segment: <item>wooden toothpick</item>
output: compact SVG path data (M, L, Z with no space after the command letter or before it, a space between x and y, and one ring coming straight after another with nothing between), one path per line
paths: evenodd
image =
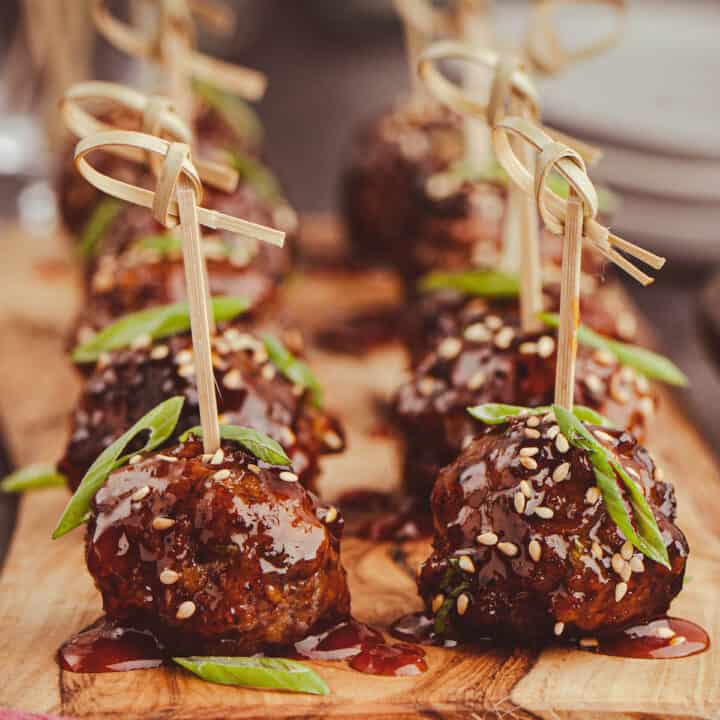
M572 411L575 379L575 364L577 349L577 335L580 322L580 291L583 221L583 205L575 192L571 187L568 199L562 258L560 316L555 388L555 404Z
M193 96L191 71L188 58L193 46L192 35L192 22L189 9L184 0L161 0L161 16L159 36L160 63L166 77L167 85L167 93L180 117L188 122L193 116Z
M214 321L211 326L212 310L208 303L209 294L205 286L207 275L197 208L197 200L194 188L181 177L177 193L186 283L190 316L194 363L201 423L203 430L203 451L208 454L215 453L220 446L220 435L214 373L212 362L211 336L214 328Z

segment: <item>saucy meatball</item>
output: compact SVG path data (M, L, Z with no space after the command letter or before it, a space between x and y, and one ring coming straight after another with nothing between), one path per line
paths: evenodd
M159 453L133 457L128 465L114 471L94 497L86 538L87 565L103 598L104 609L110 619L150 628L173 654L246 655L284 647L305 637L317 624L330 625L349 616L350 597L339 553L342 521L336 510L322 507L287 468L268 465L234 443L226 442L213 456L203 455L202 443L192 439Z
M589 427L599 443L609 450L641 488L657 523L669 556L669 569L636 550L611 519L598 488L587 451L570 446L551 414L514 419L506 425L494 426L474 439L455 461L440 471L431 498L435 530L432 554L420 570L419 590L428 608L446 614L452 626L465 637L491 637L507 641L536 642L558 637L600 636L664 613L681 589L688 551L687 540L675 524L676 508L673 486L664 481L647 450L628 432ZM631 507L624 487L618 485L627 507Z
M198 398L195 384L191 335L187 333L150 343L142 338L132 348L122 349L101 357L85 381L81 395L71 417L71 437L59 466L72 489L76 487L95 458L111 443L156 405L171 397L181 395L186 398L175 436L200 423ZM283 375L268 356L263 342L237 323L225 327L213 340L213 362L218 389L218 405L222 423L251 427L273 438L283 446L303 484L312 486L319 472L318 458L322 454L339 452L344 449L344 434L337 418L313 405L310 391L294 384Z
M419 275L432 270L461 270L471 266L493 266L499 260L507 187L500 177L478 182L464 169L465 147L463 124L458 116L444 108L407 103L383 115L362 131L353 146L351 161L343 182L343 206L353 251L358 259L372 263L391 264L413 285ZM562 239L542 229L541 249L547 264L559 266L562 254ZM585 252L582 266L592 275L602 269L602 258L594 252Z
M439 469L453 460L464 446L477 432L477 424L467 412L467 407L487 403L502 403L518 405L547 405L553 402L557 353L555 330L524 335L516 323L492 314L486 314L461 328L462 333L445 337L419 361L409 381L399 388L394 400L394 414L405 439L405 478L407 489L414 495L427 498ZM579 345L577 354L575 395L576 403L593 408L619 426L641 435L650 416L654 414L656 400L647 380L628 367L621 366L611 354Z

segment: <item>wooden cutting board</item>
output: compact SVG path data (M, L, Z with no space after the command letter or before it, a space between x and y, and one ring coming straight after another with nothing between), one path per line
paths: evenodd
M326 698L238 689L207 684L176 668L111 674L80 675L60 671L54 657L59 644L101 615L99 597L83 564L81 531L54 542L49 535L68 497L62 489L39 492L23 497L12 546L0 580L0 706L83 718L154 719L369 718L544 718L555 720L607 718L716 718L720 716L720 480L713 456L670 396L666 394L649 445L677 488L681 522L692 547L685 590L673 607L673 614L699 622L710 632L714 646L704 655L668 662L617 659L556 647L537 653L522 649L493 651L428 649L429 672L415 678L387 678L360 674L339 663L314 663L332 691ZM0 417L17 464L56 459L65 440L67 418L78 384L63 356L63 337L79 297L66 249L58 239L28 241L11 228L1 228L6 244L0 299ZM396 387L404 372L403 348L391 343L359 358L312 351L311 362L325 386L329 405L342 413L349 433L349 452L326 462L322 490L330 497L352 487L388 489L399 483L399 447L382 429L376 402ZM384 627L400 615L419 607L411 572L428 552L427 543L377 544L349 538L342 545L353 597L353 611L359 620ZM285 314L311 332L379 301L398 301L399 289L391 276L381 272L351 272L328 268L302 272L286 287ZM318 218L305 226L313 247L329 255L338 241L332 221Z

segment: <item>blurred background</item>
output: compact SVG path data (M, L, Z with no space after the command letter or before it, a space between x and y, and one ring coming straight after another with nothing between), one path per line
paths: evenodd
M611 51L539 83L546 121L602 146L607 153L595 176L611 185L623 202L612 226L627 237L668 256L671 261L650 289L628 288L656 328L662 347L690 375L693 385L683 398L688 411L714 446L720 443L720 425L716 422L720 396L716 362L720 341L720 291L713 288L712 277L720 262L720 42L720 3L714 0L629 0L630 11L621 43ZM266 158L286 187L289 198L300 212L331 212L337 209L339 175L347 159L350 140L360 124L388 107L409 86L401 27L389 0L227 0L237 11L238 25L232 37L199 36L200 48L210 54L261 69L269 78L269 91L257 108L266 130ZM86 0L73 0L65 5L77 14L71 36L55 37L51 30L20 28L21 4L30 9L50 0L0 1L0 219L22 223L29 232L52 232L56 221L52 180L54 152L45 131L56 141L58 84L88 76L152 87L153 77L93 34L83 13ZM520 0L496 0L493 6L493 23L499 37L510 42L524 34L528 4ZM570 46L580 20L570 12L561 25ZM132 11L126 0L113 4L121 15ZM48 63L62 65L62 71L47 73ZM594 23L583 16L584 29Z

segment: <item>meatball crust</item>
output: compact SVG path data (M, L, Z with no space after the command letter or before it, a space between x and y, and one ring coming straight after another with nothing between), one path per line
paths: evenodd
M349 616L350 597L339 553L341 520L324 523L326 512L312 495L296 481L288 480L286 469L266 465L234 443L223 442L221 455L204 456L201 443L192 439L159 454L148 454L113 472L95 496L86 537L86 561L100 593L109 618L151 627L172 653L207 655L246 655L282 647L302 639L317 623L335 623Z
M456 114L435 105L418 107L417 103L406 103L381 116L360 134L353 147L351 163L343 181L343 202L351 243L358 259L376 263L392 263L409 283L413 284L418 275L433 270L461 270L471 266L494 266L499 259L507 190L504 184L493 181L477 182L466 179L457 169L465 159L465 142L462 122ZM541 246L546 262L559 267L562 254L562 239L544 231ZM586 252L583 258L583 267L590 273L597 273L602 267L602 258L595 252Z
M171 397L181 395L186 398L175 436L200 423L198 400L194 377L191 335L187 333L117 351L101 358L85 382L81 396L71 417L71 437L59 467L68 479L71 488L75 489L90 465L103 450L156 405ZM344 450L344 435L338 419L314 406L309 393L286 379L269 359L262 341L249 333L238 323L225 327L213 340L215 378L220 391L218 401L221 423L251 427L275 439L283 446L303 484L313 486L319 471L319 455Z
M449 289L425 292L412 304L409 321L408 341L412 364L415 365L444 338L458 335L468 326L490 314L495 315L515 324L519 324L519 307L517 298L493 299L469 295ZM634 335L629 337L622 324L627 324L627 315L620 318L605 307L602 299L596 295L597 283L591 278L584 276L590 283L587 291L581 295L581 315L585 325L606 336L630 341ZM546 287L544 291L544 306L547 311L557 311L559 307L559 287Z
M687 540L675 524L676 508L673 486L663 481L647 450L628 432L589 428L641 487L653 512L669 554L670 570L644 556L631 546L610 517L597 488L587 452L558 442L558 428L551 414L540 421L517 419L476 438L453 463L441 470L431 496L435 530L432 555L423 565L419 579L419 590L427 606L438 608L449 598L451 623L465 636L498 638L516 641L545 641L555 636L604 635L629 624L643 622L665 612L682 585L688 549Z
M555 331L523 335L516 322L506 322L498 315L486 314L461 328L463 334L447 336L417 364L410 380L399 389L394 400L394 416L405 438L405 479L408 490L419 497L428 497L439 469L454 459L468 440L478 432L478 423L466 412L469 406L487 403L501 403L532 406L552 404L554 395L557 348ZM619 365L612 355L580 345L577 352L575 402L593 408L621 427L626 427L639 436L643 435L648 418L654 414L656 399L647 380L629 368Z

